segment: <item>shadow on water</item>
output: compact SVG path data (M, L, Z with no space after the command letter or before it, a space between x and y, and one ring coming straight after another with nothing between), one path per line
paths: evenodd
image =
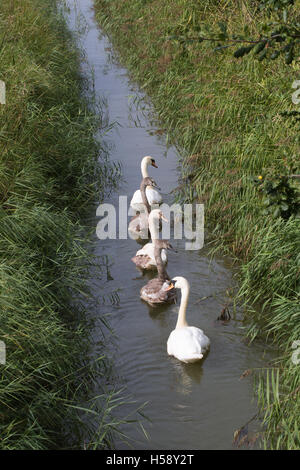
M236 287L233 280L233 269L228 259L216 256L212 259L208 256L206 247L199 251L186 251L183 240L171 241L178 253L169 253L168 272L170 276L182 275L189 280L191 288L187 317L189 324L202 328L211 341L211 350L203 360L195 364L184 364L167 355L166 346L168 337L176 324L180 295L177 304L152 308L140 299L140 289L153 275L139 273L130 259L141 246L130 239L106 240L97 240L97 255L108 257L107 277L103 291L118 292L118 301L106 305L100 302L101 315L107 314L111 325L116 334L115 346L111 350L115 370L128 391L139 404L148 402L145 412L150 421L145 424L149 440L134 426L124 425L122 430L131 438L134 449L232 449L233 433L256 413L251 377L239 379L245 370L262 366L266 364L265 345L257 343L250 346L246 344L243 337L241 308L233 306L232 293ZM129 82L126 70L110 59L111 46L107 38L100 34L94 18L91 0L69 0L71 27L76 28L76 16L79 12L88 28L80 41L92 70L95 93L106 100L111 123L115 120L119 125L111 128L105 137L111 150L109 155L113 161L122 163L123 178L117 191L106 200L118 208L118 196L128 195L128 204L134 191L139 188L141 178L140 169L141 158L146 155L154 156L159 166L158 170L151 168L151 174L162 188L165 202L172 201L172 191L178 184L178 155L175 149L168 146L163 133L145 118L145 113L138 113L135 105L144 103L142 93ZM229 306L232 319L228 322L216 322L224 306ZM117 449L128 448L121 439L115 443ZM97 327L92 334L93 341L97 344ZM130 412L130 405L124 405L123 413ZM93 215L95 228L100 219ZM149 104L144 104L145 110L149 109Z

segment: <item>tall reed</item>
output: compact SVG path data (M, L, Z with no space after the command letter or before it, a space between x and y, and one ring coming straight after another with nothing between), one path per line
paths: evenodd
M6 364L0 364L0 423L0 449L54 449L70 447L81 448L87 447L106 448L113 446L113 436L120 420L115 412L116 406L124 400L108 377L109 365L103 344L98 357L91 359L89 337L92 324L88 312L94 303L87 285L91 270L101 279L101 260L94 260L91 248L91 228L82 223L86 212L94 201L101 201L104 193L117 175L95 135L103 126L101 108L96 108L88 89L88 82L78 73L81 57L55 0L8 0L0 4L0 79L6 83L6 104L0 106L0 339L6 345ZM92 412L98 428L95 433L83 415ZM101 382L108 383L99 397L91 395L95 382L100 388Z

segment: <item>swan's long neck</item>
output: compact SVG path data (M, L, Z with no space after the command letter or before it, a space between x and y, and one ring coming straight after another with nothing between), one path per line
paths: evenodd
M181 289L181 300L176 327L176 329L188 326L188 324L186 320L186 312L189 296L189 291L190 289L188 284L187 281Z
M141 164L141 170L142 176L143 178L148 177L149 177L148 168L148 163L147 158L143 158Z
M151 208L146 195L146 187L144 183L142 181L140 188L142 200L148 214L149 216L151 209Z
M155 239L159 239L159 230L158 223L156 223L156 221L158 222L158 217L155 217L155 213L153 211L150 213L149 220L149 228L151 236L151 240L154 241Z
M159 278L165 280L169 279L169 277L165 269L165 267L162 261L161 254L162 248L160 247L155 243L154 246L154 255L157 267L158 275Z

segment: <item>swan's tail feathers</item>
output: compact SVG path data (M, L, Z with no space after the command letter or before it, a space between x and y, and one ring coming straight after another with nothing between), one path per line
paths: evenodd
M186 362L195 362L202 359L203 358L203 354L199 353L195 353L195 354L190 355Z

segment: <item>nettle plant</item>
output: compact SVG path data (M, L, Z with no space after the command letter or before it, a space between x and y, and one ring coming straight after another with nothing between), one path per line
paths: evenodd
M286 220L293 216L300 218L300 191L295 182L298 179L299 175L283 175L273 174L269 171L265 177L261 175L254 179L254 182L257 186L259 191L262 195L263 215L270 215L275 218L281 217L282 219Z
M254 17L261 12L265 12L265 17L264 21L258 20L258 37L251 37L248 26L246 25L243 32L238 38L241 42L245 42L243 46L237 49L234 53L234 57L238 58L248 54L252 51L253 55L260 61L267 58L272 60L276 59L282 55L287 66L299 57L300 47L300 18L298 9L295 6L295 0L263 0L258 4L257 8L253 8ZM227 35L223 40L230 39Z
M255 25L255 32L251 30L248 23L234 31L230 31L226 21L219 22L213 26L200 21L197 8L200 8L196 0L187 2L187 7L180 21L175 29L170 30L168 39L178 41L182 46L194 41L201 43L208 41L212 43L215 51L220 51L233 47L233 56L237 59L248 55L251 51L251 55L260 61L267 59L274 60L283 56L287 65L298 59L300 52L300 14L297 1L293 0L264 0L260 1L250 0L243 4L245 10Z

